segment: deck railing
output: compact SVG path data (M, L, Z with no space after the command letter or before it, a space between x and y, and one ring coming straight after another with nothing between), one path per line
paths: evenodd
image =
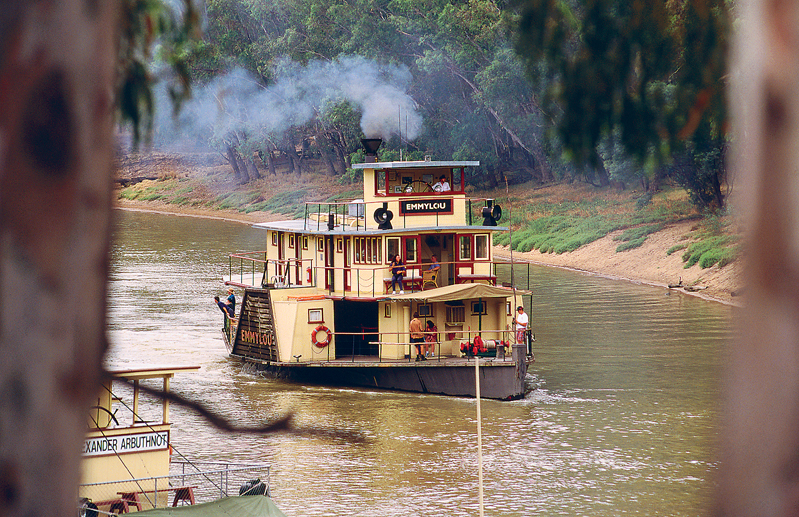
M239 495L242 488L257 486L249 492L268 495L270 483L270 466L264 463L238 464L215 462L203 462L174 461L170 462L170 474L166 476L132 479L79 485L79 509L85 509L85 502L91 502L98 507L98 514L117 515L126 510L142 510L190 503L190 497L195 503L209 502L223 497ZM116 494L112 498L107 494Z
M237 253L229 255L229 275L226 280L227 284L243 287L278 288L316 287L327 290L331 294L339 294L356 297L379 297L391 292L391 274L389 264L372 265L357 264L347 267L327 267L311 259L268 259L264 251L245 253ZM440 268L434 282L426 282L425 272L429 270L431 263L411 263L405 265L406 273L403 279L405 292L412 292L459 283L482 282L496 285L498 278L511 278L508 274L502 276L502 268L510 266L508 262L484 261L463 262L450 261L438 263ZM520 274L518 285L529 290L529 266L526 275Z
M469 346L465 351L460 349L461 342L473 344L476 336L480 336L488 352L480 354L485 358L487 354L501 358L505 357L506 348L516 343L516 330L511 328L505 329L491 329L473 330L447 329L434 332L423 332L424 336L433 335L437 338L442 334L457 334L453 339L458 341L458 348L452 352L442 353L442 339L437 339L433 342L413 343L405 339L409 337L409 332L330 332L335 340L336 357L331 356L332 346L316 351L316 355L311 358L312 362L329 362L346 359L353 363L384 362L387 348L392 346L396 352L398 347L404 348L403 359L413 363L417 353L415 349L416 345L432 345L434 354L430 359L440 361L448 358L472 356ZM532 330L522 331L523 337L521 343L525 345L528 355L533 355L532 344L535 340ZM376 353L357 353L357 344L366 343L372 347L377 347ZM378 340L368 340L376 335ZM348 350L348 337L351 344Z
M330 231L334 230L350 232L379 230L379 224L374 217L375 212L382 208L388 208L388 204L404 200L432 201L444 198L453 199L458 197L458 193L414 192L402 197L389 197L375 201L364 202L359 200L342 202L305 202L303 231ZM484 206L493 207L495 199L485 198L465 198L465 218L468 225L483 224L482 211ZM414 228L414 215L409 216L393 212L392 224L393 228ZM429 215L436 217L435 225L439 225L440 218L450 218L452 214L434 212Z

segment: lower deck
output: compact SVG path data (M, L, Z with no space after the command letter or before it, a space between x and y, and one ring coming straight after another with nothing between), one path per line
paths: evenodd
M476 370L479 375L480 397L502 400L520 399L526 392L525 379L528 367L535 359L527 354L524 345L514 345L512 354L499 358L480 358L476 369L474 357L432 357L425 361L408 360L379 360L371 356L359 356L311 362L271 362L231 355L233 357L254 365L256 369L274 377L302 383L331 386L350 386L452 396L475 397L477 393Z

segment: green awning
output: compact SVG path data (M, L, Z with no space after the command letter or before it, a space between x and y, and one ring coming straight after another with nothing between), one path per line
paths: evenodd
M249 496L236 496L219 499L211 502L198 504L148 510L136 512L136 516L147 517L223 517L227 516L234 517L287 517L278 508L270 498L262 495L253 495Z
M457 284L411 293L396 295L389 295L384 299L394 301L412 301L441 302L472 299L506 298L516 294L517 296L530 294L530 291L519 289L514 290L511 288L475 283L465 283L463 284Z

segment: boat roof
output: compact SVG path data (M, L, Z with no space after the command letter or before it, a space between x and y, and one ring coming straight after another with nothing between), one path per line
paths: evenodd
M362 163L352 164L352 169L397 169L420 168L428 168L439 167L443 168L466 167L475 167L480 165L480 161L393 161L391 162Z
M439 231L478 231L482 232L489 231L508 231L509 227L497 226L477 226L469 225L435 226L423 227L417 226L405 228L395 228L388 230L381 230L376 228L364 229L364 226L355 227L347 225L336 226L333 230L327 230L327 222L320 222L318 229L306 227L309 225L303 220L285 220L259 223L252 224L254 228L283 231L297 233L336 235L381 235L395 233L405 233L409 232L416 233L427 229Z
M475 299L506 298L514 295L530 295L530 291L505 287L473 283L466 283L462 284L455 284L418 292L395 295L388 295L383 299L391 301L414 301L437 302L455 301L466 299Z
M156 378L173 377L177 372L192 371L200 370L200 366L157 366L118 368L112 366L107 369L111 375L132 380L138 380Z

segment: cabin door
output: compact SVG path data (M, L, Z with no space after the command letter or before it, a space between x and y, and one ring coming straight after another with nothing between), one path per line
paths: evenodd
M278 262L276 270L276 274L280 277L287 274L287 272L284 267L284 260L286 255L284 246L285 242L285 234L282 232L278 232Z
M324 237L325 245L324 244L325 250L324 254L325 258L325 288L331 291L335 290L334 283L335 275L335 271L334 267L335 263L335 245L334 238L331 236Z
M379 305L377 301L355 301L342 299L344 300L334 300L333 304L334 312L334 323L336 331L336 358L359 356L377 356L379 352L379 346L375 344L370 344L378 341L378 313Z
M350 245L351 237L343 237L343 275L344 291L351 291L351 260Z
M456 283L463 283L463 279L459 278L462 275L469 275L473 274L474 258L474 238L472 234L461 234L456 236L455 249L456 257L456 261L454 274Z
M402 237L402 241L403 259L405 263L407 271L406 275L410 275L412 269L418 270L421 259L420 236L416 235L417 236L410 236Z
M296 259L294 268L295 272L295 285L303 285L302 278L303 278L302 271L302 260L301 243L303 236L299 235L291 234L289 239L290 240L289 244L291 248L292 240L294 245L294 258Z

